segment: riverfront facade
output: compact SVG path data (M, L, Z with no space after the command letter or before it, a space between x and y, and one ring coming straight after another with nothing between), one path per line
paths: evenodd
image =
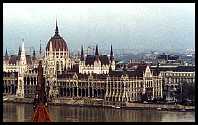
M49 39L44 53L40 52L36 57L35 50L32 55L27 55L25 51L24 41L22 45L22 51L19 47L18 55L13 55L9 56L7 50L4 59L4 63L3 67L4 73L4 95L14 95L18 98L34 98L38 81L37 75L38 75L37 71L38 61L41 60L42 62L42 66L44 69L44 73L47 97L50 102L56 99L71 99L102 100L103 104L110 105L118 105L125 106L127 103L145 101L149 101L158 99L162 99L164 95L163 86L167 86L167 73L159 71L158 66L154 71L149 64L140 64L130 69L125 66L120 69L116 68L116 58L114 57L112 44L109 51L110 55L101 55L97 44L94 55L84 55L83 46L81 46L81 54L77 63L70 55L69 48L65 40L60 36L57 23L56 21L55 35ZM190 73L190 79L193 83L194 75ZM14 73L14 76L10 75Z

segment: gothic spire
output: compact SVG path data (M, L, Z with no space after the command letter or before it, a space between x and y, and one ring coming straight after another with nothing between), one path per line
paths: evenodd
M33 60L36 58L35 49L33 51Z
M55 35L58 35L59 31L58 30L57 19L56 20L56 24Z
M111 47L110 58L111 62L113 59L113 53L112 44Z
M19 46L18 56L22 55L21 54L21 47Z
M95 55L99 56L97 55L99 55L98 50L98 45L96 45L96 48Z
M9 59L7 49L6 47L5 59L8 60Z
M27 64L26 59L25 49L24 44L24 39L22 39L23 43L22 41L22 48L20 58L21 65L22 63L23 65Z
M41 49L42 51L41 46L41 41L40 43L40 48L39 52L41 55Z
M84 61L84 55L83 48L83 44L81 47L81 59L79 60Z

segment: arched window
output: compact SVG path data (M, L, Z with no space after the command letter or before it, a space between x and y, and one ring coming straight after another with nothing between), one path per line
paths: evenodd
M28 77L27 77L27 84L28 86L30 82L30 78Z
M34 77L34 85L36 85L36 77Z
M61 69L63 72L63 61L61 61Z
M31 83L33 86L33 78L31 76Z
M59 70L59 62L57 61L56 65L56 69Z

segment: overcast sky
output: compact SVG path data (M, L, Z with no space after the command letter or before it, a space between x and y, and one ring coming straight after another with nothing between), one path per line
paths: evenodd
M50 37L54 35L55 25L55 21L57 17L60 34L66 41L70 50L74 51L79 50L81 45L87 46L89 45L94 47L97 42L100 49L109 50L112 43L114 49L129 49L137 51L152 50L164 50L179 51L195 47L195 4L191 3L161 4L163 3L154 4L149 3L145 4L141 3L126 3L122 4L118 3L99 3L89 4L85 3L81 4L70 3L58 4L54 3L48 4L41 3L35 4L29 3L24 4L20 3L15 4L7 3L3 3L3 48L6 48L10 51L18 51L18 47L22 42L22 38L24 38L25 46L28 49L33 46L36 50L39 50L40 40L44 49Z

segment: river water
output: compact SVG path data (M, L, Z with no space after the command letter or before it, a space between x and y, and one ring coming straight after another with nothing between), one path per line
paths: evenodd
M134 110L120 109L116 109L100 107L85 107L63 106L53 106L49 105L48 108L51 117L53 121L58 122L195 122L195 112L181 112L165 111L143 110ZM3 106L3 121L6 122L31 122L33 111L32 106L34 105L30 104L26 104L8 103L4 103Z

